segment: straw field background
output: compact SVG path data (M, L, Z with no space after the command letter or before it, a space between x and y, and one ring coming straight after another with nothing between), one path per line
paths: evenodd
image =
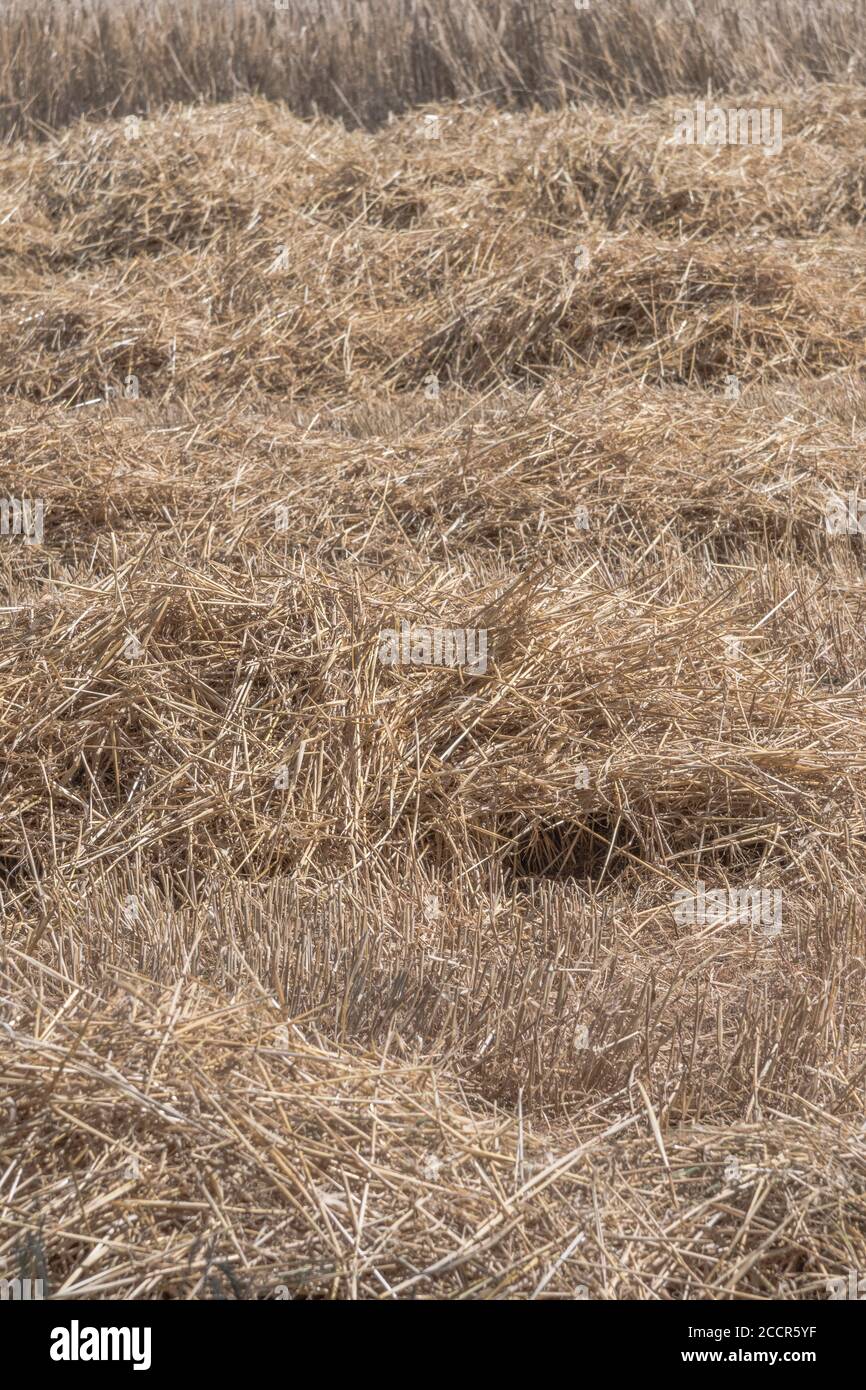
M315 3L13 3L0 16L0 494L44 505L43 537L0 536L0 1276L43 1277L52 1297L147 1299L826 1299L830 1281L866 1270L864 866L866 862L866 537L827 530L828 497L860 495L866 437L866 33L861 5L787 0L750 4L409 0ZM699 99L783 111L782 149L674 145L676 110ZM485 631L487 669L382 663L379 636L405 622ZM743 920L682 922L674 902L699 885L782 894L781 931Z

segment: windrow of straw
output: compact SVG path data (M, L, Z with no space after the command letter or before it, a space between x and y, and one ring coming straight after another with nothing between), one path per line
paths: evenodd
M670 41L676 6L612 5L581 17L583 97L650 37L667 55L633 67L620 105L550 109L550 49L532 48L477 102L435 104L387 122L390 80L359 82L383 9L371 1L313 65L311 44L346 14L323 6L284 71L286 105L237 95L226 106L204 106L214 11L182 5L177 34L196 17L202 42L156 72L147 62L155 21L118 9L76 77L22 109L5 108L14 128L90 115L0 153L0 431L3 437L0 610L0 1275L44 1278L52 1298L822 1298L866 1262L863 864L866 851L864 538L857 520L866 432L862 145L866 115L857 69L839 72L837 20L816 4L775 42L770 96L749 64L733 64L755 15L714 6L683 48ZM783 149L675 147L675 109L702 92L718 20L717 71L736 67L731 102L784 107ZM497 17L501 53L514 55L538 8L442 7L424 55L475 34L460 67L420 67L410 97L475 92L485 25ZM483 662L383 661L390 634L427 628L483 635ZM706 890L778 903L770 917L751 909L684 916L681 901ZM121 95L104 56L123 33L143 66ZM785 74L819 20L826 25L807 62L827 81L795 89ZM333 120L316 84L330 61L355 129ZM40 537L14 532L10 499L40 507ZM293 75L306 60L318 115L302 121ZM254 37L288 17L239 6ZM41 53L35 24L18 19L23 62ZM405 6L405 21L431 34L433 9ZM121 118L131 103L151 112L132 135Z

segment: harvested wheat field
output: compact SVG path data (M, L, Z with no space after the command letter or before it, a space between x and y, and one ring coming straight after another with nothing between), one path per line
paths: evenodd
M574 90L522 73L517 93L469 63L415 91L394 63L364 105L355 68L329 101L298 95L301 67L229 94L194 71L187 91L83 91L9 85L22 35L2 37L5 142L0 148L0 498L0 1275L42 1277L52 1299L824 1300L866 1266L866 504L866 84L862 27L816 71L793 71L791 26L770 76L719 47L720 78L686 64L697 21L666 7L659 49L643 74L604 40L603 0L589 12L556 21L593 27L599 76ZM783 113L781 145L677 143L678 113L699 102ZM260 8L248 26L297 21Z

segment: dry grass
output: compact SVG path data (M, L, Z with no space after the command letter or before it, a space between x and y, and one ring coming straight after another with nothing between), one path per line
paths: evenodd
M537 103L551 109L576 98L622 104L677 93L820 81L865 80L866 56L860 0L651 0L594 0L581 12L572 0L147 0L6 0L0 39L0 132L44 134L86 112L98 117L151 113L170 102L226 102L246 93L286 101L296 114L333 116L354 126L374 126L423 102L488 100L519 109Z
M314 82L295 112L261 97L153 112L135 141L99 114L174 98L169 70L145 62L158 18L140 18L137 88L82 68L49 99L32 77L30 121L61 125L86 105L95 112L54 136L34 129L0 156L0 373L5 493L44 501L44 544L0 538L4 630L0 661L0 1273L44 1276L53 1294L75 1297L518 1298L826 1298L827 1279L866 1268L863 907L866 642L862 537L826 533L827 494L856 491L866 442L863 146L866 106L856 62L846 76L829 18L810 57L841 79L793 91L787 44L774 36L776 91L749 94L734 30L715 57L746 103L783 106L783 152L670 146L676 94L700 82L701 25L642 70L622 47L579 70L581 96L625 71L644 103L507 112L488 102L439 104L440 139L427 140L418 110L369 131L332 121ZM377 634L406 620L487 629L487 672L381 665ZM698 882L783 892L783 929L677 921L673 894ZM469 98L485 84L473 61L448 93L420 62L416 84L361 84L362 49L342 88L367 122L427 95ZM499 100L552 99L552 75L525 45L520 90L493 90ZM249 46L279 18L250 11L231 39ZM191 5L177 19L180 66L209 62L207 44L183 48ZM617 7L598 7L577 20L598 45ZM823 7L779 5L802 34ZM56 19L84 44L85 22ZM363 10L374 38L383 6Z

